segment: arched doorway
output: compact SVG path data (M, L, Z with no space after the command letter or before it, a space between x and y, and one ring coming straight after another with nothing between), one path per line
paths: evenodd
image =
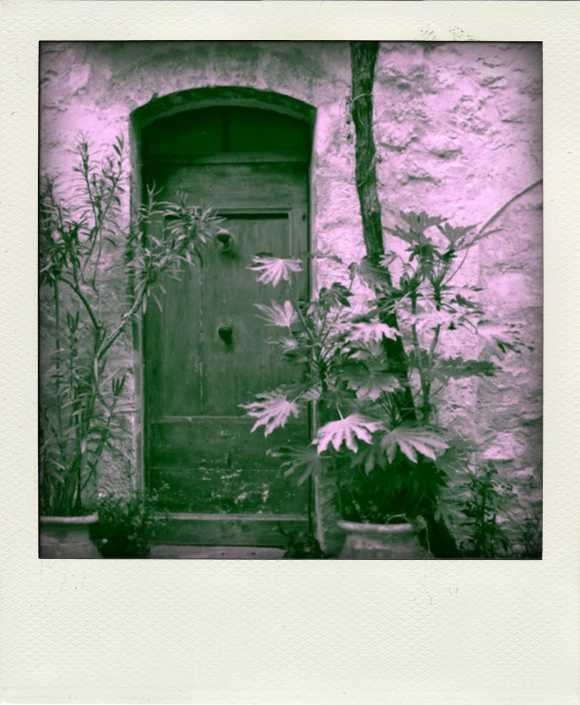
M277 461L267 455L268 448L296 441L308 442L309 428L304 421L292 423L265 439L261 430L250 433L251 424L238 405L251 400L253 395L297 378L296 368L282 361L268 340L273 334L256 316L255 302L268 304L285 293L256 283L255 274L247 269L253 255L267 251L279 256L303 256L309 250L308 181L312 128L306 120L270 109L228 104L182 111L153 121L140 132L141 178L143 188L154 183L162 200L176 200L178 193L187 193L191 204L216 207L233 237L233 246L226 251L216 246L207 247L202 267L187 270L179 282L169 279L164 284L163 311L151 305L144 316L145 462L147 484L153 488L165 487L163 495L174 516L166 541L212 545L283 545L282 525L286 532L307 526L311 501L309 486L297 487L294 478L284 477ZM309 283L307 271L300 282L300 297L307 299Z

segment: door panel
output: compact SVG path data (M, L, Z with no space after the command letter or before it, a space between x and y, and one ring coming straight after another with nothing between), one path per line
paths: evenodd
M307 174L306 164L252 164L206 164L188 167L158 166L148 174L147 182L162 188L162 199L175 200L179 191L188 193L190 204L215 207L224 218L235 243L231 252L222 252L212 243L205 249L203 266L187 270L180 282L165 281L166 295L162 297L163 311L150 304L145 317L146 441L149 483L156 487L169 486L165 496L172 511L211 514L271 515L273 519L290 515L308 519L308 485L298 488L293 477L284 478L277 461L266 455L268 448L292 442L308 443L308 419L294 420L264 439L263 427L250 434L252 424L239 405L253 399L254 394L299 379L302 371L282 360L268 340L281 331L269 328L258 317L254 304L286 300L289 292L281 285L275 289L256 283L256 274L247 268L253 255L266 251L282 257L303 255L308 249ZM298 296L306 299L308 282L306 271L298 283ZM224 327L232 330L231 338L224 340L219 331ZM259 536L251 534L252 542L260 542ZM272 529L266 531L271 543Z
M162 374L160 381L160 406L164 416L196 415L202 413L201 404L201 369L199 363L201 348L201 309L195 302L200 302L201 292L201 281L198 273L188 267L183 272L180 283L168 277L163 282L166 294L160 297L163 309L158 314L160 334L161 358L164 363L161 368ZM187 336L180 334L184 330L189 331Z
M291 253L289 218L287 213L228 215L226 225L234 240L233 254L222 254L215 248L211 249L204 263L202 303L204 336L203 353L203 414L208 415L243 415L239 403L252 400L253 395L298 377L299 370L281 361L274 346L264 343L264 334L272 336L276 333L257 317L256 303L269 304L276 293L270 286L256 285L255 274L246 268L253 254L275 250L277 255L288 257ZM219 329L228 325L233 331L231 343L227 344L220 338Z

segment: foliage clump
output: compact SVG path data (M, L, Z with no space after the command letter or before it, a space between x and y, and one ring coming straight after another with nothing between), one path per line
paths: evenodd
M389 249L376 265L366 257L349 264L329 255L341 277L319 291L316 299L306 304L297 298L298 280L305 268L305 260L280 258L261 252L250 267L262 284L282 287L285 299L271 306L257 305L260 317L280 334L270 341L285 359L303 370L301 382L265 391L242 407L255 422L253 431L263 426L266 436L312 408L317 426L310 446L280 447L270 452L281 460L285 474L295 474L300 484L313 476L334 482L336 502L344 519L372 523L415 521L424 526L424 515L444 518L438 503L455 467L468 467L476 447L460 433L439 423L438 413L441 396L452 380L493 376L500 368L502 355L519 352L523 344L516 329L497 325L487 318L479 300L479 286L458 284L456 278L471 249L492 231L451 225L447 219L414 212L401 212L399 223L388 232L403 244L403 253ZM457 335L472 336L479 347L488 346L488 360L446 354L444 342ZM389 355L389 341L399 339L405 347L404 364Z
M161 529L167 524L167 515L159 511L160 505L157 493L136 492L128 496L105 494L98 499L98 522L91 526L91 538L104 558L146 558L150 556L151 546Z
M41 513L66 516L87 512L82 501L105 453L123 458L122 444L114 442L127 431L122 405L131 363L123 364L117 357L123 338L151 300L161 308L162 278L170 276L178 279L185 266L195 266L208 239L221 230L221 221L212 210L190 205L185 197L174 203L162 201L155 189L149 189L144 203L125 216L121 205L129 184L125 168L125 151L122 139L117 139L100 159L96 157L85 139L80 139L76 149L72 180L57 179L52 175L43 175L40 188L40 223L39 232L41 316L41 352L44 356L40 389L40 505ZM127 293L121 292L118 302L111 298L111 252L117 252L113 261L124 267L123 278L129 273L132 285Z

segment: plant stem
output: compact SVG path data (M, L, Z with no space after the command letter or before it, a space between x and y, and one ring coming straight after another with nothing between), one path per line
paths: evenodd
M478 232L477 239L480 239L490 226L515 202L543 183L543 179L540 179L524 189L504 204L501 208L497 210ZM469 245L465 254L460 264L444 283L445 287L451 281L464 265L470 250Z
M82 303L89 316L90 319L95 329L100 329L101 327L93 310L88 300L81 290L79 285L72 282L64 277L60 277L60 281L68 286L75 294Z
M55 320L55 345L56 357L55 361L56 373L56 379L55 386L57 398L60 399L61 385L61 362L60 358L61 344L60 299L58 281L56 279L53 286L54 294ZM57 428L59 438L63 439L63 430L62 411L60 402L56 404ZM61 441L59 444L64 457L65 451Z
M427 385L427 380L422 359L422 351L420 347L415 323L411 324L412 339L417 361L417 365L419 374L422 393L422 410L423 420L426 424L428 420L429 412L429 399ZM416 314L416 310L417 294L415 293L411 295L411 312L414 317Z
M479 231L479 235L481 235L504 213L512 204L543 183L543 179L540 179L524 189L503 205L484 225Z
M427 422L429 418L431 406L431 379L425 381L424 392L423 417L425 422ZM432 370L434 361L434 355L439 339L441 327L440 324L436 326L434 335L428 353L428 368Z

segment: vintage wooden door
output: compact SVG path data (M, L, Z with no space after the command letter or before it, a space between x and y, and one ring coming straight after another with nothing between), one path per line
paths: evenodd
M143 133L144 182L162 188L161 199L176 200L179 192L188 194L190 204L215 207L225 219L234 243L226 252L215 242L205 249L202 266L187 270L179 283L167 278L162 311L150 304L144 319L144 344L147 478L151 487L167 486L163 494L175 515L167 541L206 544L280 545L285 541L278 527L303 528L309 518L309 483L300 488L280 471L279 462L265 454L268 448L292 441L308 443L308 420L306 416L265 438L262 429L250 434L251 423L239 405L253 399L253 394L299 378L301 371L284 361L268 341L275 333L257 318L254 304L283 299L287 290L257 284L255 273L247 269L253 255L267 251L279 256L302 256L308 251L308 165L310 138L309 125L280 114L247 108L211 108L179 114L156 122ZM308 276L306 271L299 282L301 299L308 297Z

